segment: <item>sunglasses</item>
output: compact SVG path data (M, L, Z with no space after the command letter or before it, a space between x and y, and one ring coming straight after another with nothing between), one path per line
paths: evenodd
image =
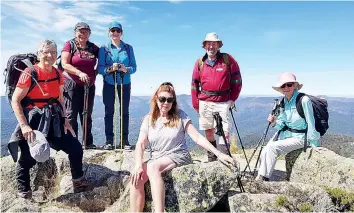
M290 88L291 87L295 84L293 83L285 83L287 84L283 84L280 88L285 88L286 86Z
M171 97L168 98L161 96L159 97L158 98L159 102L161 103L165 103L167 100L167 103L171 103L175 100L173 99L175 98Z
M117 28L113 28L109 30L111 31L110 32L114 33L115 32L120 33L123 31L121 29Z

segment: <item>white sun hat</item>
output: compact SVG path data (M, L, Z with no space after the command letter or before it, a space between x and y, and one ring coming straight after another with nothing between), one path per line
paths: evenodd
M290 82L296 83L298 84L298 88L296 89L300 90L303 86L304 85L300 83L296 80L296 76L292 73L288 72L286 72L279 75L279 81L271 87L275 90L279 92L280 92L280 87L286 83L292 83Z
M204 48L206 40L207 41L214 41L219 42L219 46L221 47L219 47L220 49L223 45L221 38L220 40L219 37L215 32L210 32L212 33L207 33L205 38L203 42L202 43L202 47Z

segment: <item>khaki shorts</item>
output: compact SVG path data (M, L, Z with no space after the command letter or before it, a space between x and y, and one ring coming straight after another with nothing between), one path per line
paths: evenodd
M214 112L219 112L220 115L222 119L222 123L224 132L229 132L230 122L231 121L229 109L230 107L230 103L228 102L217 102L199 101L199 129L201 130L205 130L212 129L216 127L216 123L214 118L212 114Z

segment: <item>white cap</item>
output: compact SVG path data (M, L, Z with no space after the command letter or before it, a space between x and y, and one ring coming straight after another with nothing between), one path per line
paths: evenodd
M50 147L48 142L45 137L40 131L36 130L34 130L34 140L32 143L28 143L30 148L30 153L32 157L33 158L38 162L44 162L49 159L50 155Z

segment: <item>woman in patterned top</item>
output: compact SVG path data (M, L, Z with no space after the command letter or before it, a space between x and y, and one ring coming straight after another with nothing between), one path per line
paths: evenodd
M222 153L209 143L208 140L199 133L192 124L190 119L184 111L178 109L175 91L172 83L166 82L161 85L152 97L150 103L151 107L150 111L143 120L136 148L136 165L132 174L130 190L130 212L139 212L143 211L145 200L144 184L150 179L152 196L154 204L155 212L164 212L165 190L164 182L162 178L162 173L176 167L192 163L192 160L187 147L185 137L186 131L193 140L202 147L214 153L222 163L230 166L235 164L232 158ZM143 153L148 143L151 150L151 157L147 162L143 162Z

